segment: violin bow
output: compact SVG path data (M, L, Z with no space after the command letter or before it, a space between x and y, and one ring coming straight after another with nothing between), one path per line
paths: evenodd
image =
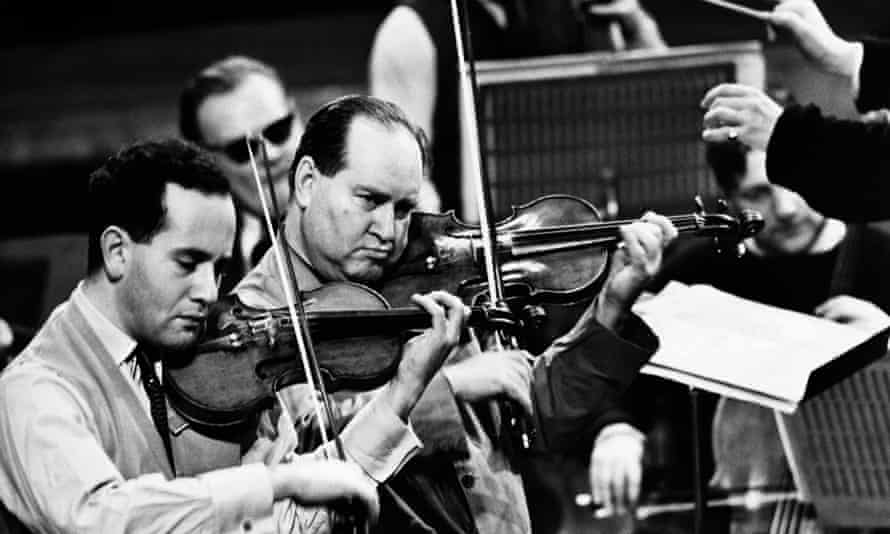
M310 334L305 309L299 295L299 286L291 257L284 248L287 244L284 225L278 224L279 231L275 232L275 221L281 221L271 175L266 144L262 136L258 137L264 163L271 202L266 201L253 149L250 143L251 135L247 134L246 139L251 168L263 210L263 218L271 238L271 244L285 299L307 384L318 395L313 395L314 406L319 426L325 457L330 458L327 444L334 442L336 457L341 460L347 460L340 435L334 430L331 402L326 390ZM283 416L287 418L287 423L293 426L294 420L280 394L280 390L275 388ZM352 524L357 532L368 531L368 526L366 522L363 529L357 524ZM332 439L328 434L329 428L333 433Z
M481 141L476 103L478 95L476 73L472 48L472 40L468 20L468 10L466 0L451 0L451 12L454 26L459 78L459 96L462 133L467 141L461 145L469 150L469 169L472 175L465 178L472 181L475 188L486 278L489 293L490 305L494 308L509 312L506 304L499 262L496 253L496 233L490 184L482 164L481 151ZM531 448L531 437L527 429L519 406L509 401L506 406L508 427L515 430L519 435L519 448L525 450ZM495 349L515 348L519 345L514 337L508 338L502 330L495 330L493 338Z

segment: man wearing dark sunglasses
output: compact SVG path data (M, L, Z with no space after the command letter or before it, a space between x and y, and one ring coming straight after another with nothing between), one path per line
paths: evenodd
M265 139L270 168L279 205L284 206L290 196L286 176L302 126L292 98L288 95L281 77L273 67L255 59L242 56L231 56L208 65L187 82L180 96L179 109L180 132L183 137L212 151L229 181L238 212L237 229L233 259L221 282L221 290L226 291L234 285L267 249L269 241L259 217L261 210L250 162L250 150L256 158L260 158L261 138ZM262 162L257 160L258 169L263 169Z

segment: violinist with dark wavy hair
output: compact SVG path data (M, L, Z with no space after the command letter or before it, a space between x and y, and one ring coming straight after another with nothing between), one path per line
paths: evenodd
M423 449L390 484L428 527L437 532L530 532L529 514L521 478L491 427L499 412L482 409L480 402L506 398L516 402L537 424L541 441L554 449L593 438L589 434L611 400L629 383L658 345L654 334L629 310L639 290L659 266L662 249L677 233L667 218L648 213L642 220L621 228L625 246L617 253L604 289L570 332L555 341L532 365L526 351L482 352L472 335L448 360L442 372L436 374L411 414L411 422L423 443ZM301 290L310 291L329 281L346 280L381 286L406 249L411 216L418 202L426 158L422 133L396 105L371 97L347 96L326 104L309 119L294 160L291 177L294 193L282 224ZM262 309L280 308L284 303L270 251L236 288L235 293L245 305ZM300 395L299 386L290 389L292 412L303 415L298 427L312 429L311 395ZM336 407L335 418L347 419L378 393L346 394Z
M167 404L158 376L176 350L190 347L198 340L210 305L217 299L218 268L230 255L235 227L235 212L227 180L206 153L185 141L138 142L112 157L90 177L89 196L89 272L65 303L58 307L23 353L0 375L0 502L30 530L38 532L322 532L330 529L325 509L311 507L348 498L361 505L373 520L378 508L375 482L386 479L415 452L419 444L404 419L443 358L458 341L465 308L456 298L435 294L417 297L416 302L436 318L413 350L406 350L396 376L373 402L362 409L340 435L350 461L323 460L319 453L293 457L296 435L284 416L278 419L277 435L262 426L232 442L196 432Z

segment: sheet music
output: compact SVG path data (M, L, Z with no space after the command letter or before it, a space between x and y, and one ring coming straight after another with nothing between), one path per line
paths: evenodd
M658 295L638 301L633 310L660 336L660 348L642 371L720 394L760 404L786 412L792 412L804 396L810 374L818 368L866 341L883 328L870 332L820 318L746 300L705 285L687 285L672 281Z

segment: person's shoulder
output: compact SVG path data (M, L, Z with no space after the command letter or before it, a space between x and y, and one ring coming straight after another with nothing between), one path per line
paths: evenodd
M9 364L0 375L0 404L20 413L26 411L15 406L32 405L27 411L42 405L47 405L51 398L67 397L71 398L80 396L76 388L60 369L56 368L51 364L26 349Z
M19 354L15 356L0 374L0 389L9 384L35 384L39 382L66 382L61 369L52 363L52 353L58 350L62 350L62 341L59 337L57 330L70 312L71 305L70 300L64 302L55 308L38 332Z
M448 12L438 13L436 9L430 9L422 6L431 2L423 3L412 2L412 3L396 5L386 16L378 27L375 42L375 49L390 49L387 45L397 48L400 54L416 52L412 46L403 46L412 43L416 44L433 43L440 32L439 27L442 22L449 22Z

